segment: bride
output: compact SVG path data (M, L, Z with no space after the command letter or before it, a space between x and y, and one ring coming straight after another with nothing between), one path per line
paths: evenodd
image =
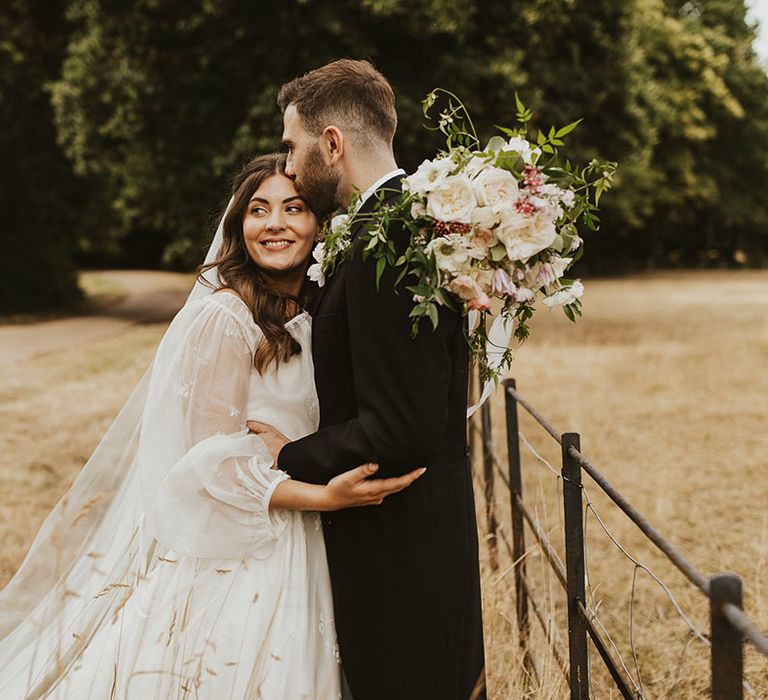
M318 408L314 387L309 314L304 310L306 265L319 229L317 219L285 175L282 155L266 155L251 161L235 180L233 196L190 297L169 327L146 374L66 495L48 517L16 575L0 595L0 698L262 698L269 700L340 698L340 670L324 544L317 511L372 505L409 485L423 470L395 479L370 479L377 466L364 465L320 486L295 482L276 468L262 440L245 428L246 419L272 423L293 440L317 430Z

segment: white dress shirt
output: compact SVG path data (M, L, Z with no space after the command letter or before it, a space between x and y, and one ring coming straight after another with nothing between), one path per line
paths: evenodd
M402 168L398 168L387 173L374 182L370 187L363 192L361 197L357 201L353 213L357 213L362 206L376 191L380 187L389 180L399 175L403 176L407 174Z

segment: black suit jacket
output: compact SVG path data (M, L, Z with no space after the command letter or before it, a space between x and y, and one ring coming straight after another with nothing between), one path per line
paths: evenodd
M316 306L313 322L313 352L316 384L320 405L320 429L315 433L286 445L279 454L278 466L296 479L321 485L343 472L370 461L381 464L377 476L399 475L427 463L430 456L452 448L460 448L464 445L467 366L462 317L442 309L436 332L428 321L423 322L417 337L412 338L409 314L414 304L411 293L406 290L407 279L394 289L397 274L391 268L384 271L377 291L373 262L362 260L362 225L353 223L352 255L328 281ZM396 225L389 230L390 237L401 250L407 243L407 231ZM399 176L382 185L388 199L399 196L401 187ZM377 199L373 195L361 206L360 215L371 212Z
M347 509L323 514L322 520L334 599L335 624L345 673L355 700L467 700L483 667L483 649L477 538L471 475L466 450L466 420L468 353L461 315L441 310L437 331L426 321L415 338L411 336L412 295L405 288L395 289L396 272L386 269L376 290L374 260L362 260L363 238L357 225L350 259L340 266L323 289L313 317L313 353L320 410L320 430L283 447L277 463L295 479L322 484L337 474L370 461L381 464L377 476L398 475L423 465L428 472L406 489L385 499L382 505ZM395 225L387 233L401 250L407 243L407 232ZM384 184L388 196L399 197L399 177ZM371 197L360 210L370 212L376 200Z

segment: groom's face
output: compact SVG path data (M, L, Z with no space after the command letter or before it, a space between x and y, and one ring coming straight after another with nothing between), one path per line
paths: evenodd
M293 105L289 105L284 114L283 145L287 150L286 174L295 180L296 191L305 199L319 217L332 212L339 207L338 188L341 174L326 162L321 146L321 137L315 136L304 127L303 121Z

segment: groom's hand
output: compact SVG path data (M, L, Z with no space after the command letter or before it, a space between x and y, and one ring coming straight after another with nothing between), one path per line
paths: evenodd
M276 465L279 453L283 446L291 441L288 438L271 425L255 421L247 421L246 424L250 431L254 432L263 440L270 452Z

